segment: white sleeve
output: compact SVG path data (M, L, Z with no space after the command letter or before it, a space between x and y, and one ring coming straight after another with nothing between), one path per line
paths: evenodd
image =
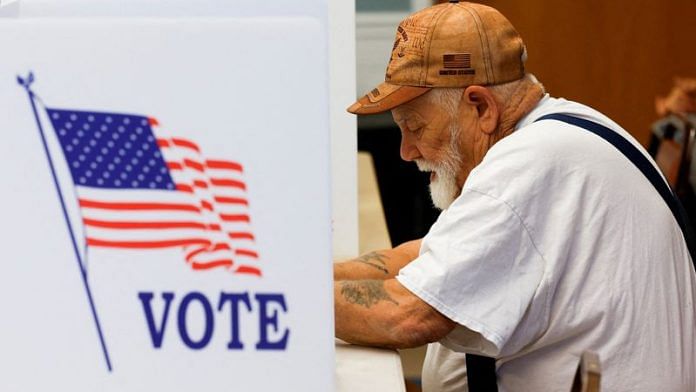
M459 198L442 214L423 241L419 257L401 270L396 279L409 290L443 314L460 325L441 342L454 350L483 353L489 355L498 355L510 338L533 300L543 275L544 261L524 223L513 207L502 201L479 191L464 189ZM530 339L537 331L527 331Z

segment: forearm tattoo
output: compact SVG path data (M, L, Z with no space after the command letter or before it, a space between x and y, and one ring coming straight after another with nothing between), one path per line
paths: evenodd
M400 304L390 296L385 289L383 280L362 280L360 281L345 281L341 282L341 294L347 302L354 304L361 305L368 308L382 301L388 301L398 306Z
M370 252L355 259L355 261L366 264L377 269L381 271L385 274L389 273L388 269L386 268L386 264L385 260L389 258L389 257L385 255L378 252Z

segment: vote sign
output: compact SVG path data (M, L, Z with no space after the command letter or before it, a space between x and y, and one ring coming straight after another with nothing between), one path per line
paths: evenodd
M0 330L0 367L10 371L0 379L0 390L70 389L75 390L267 390L328 390L332 389L333 355L330 267L329 157L326 52L311 43L325 30L315 19L137 20L0 21L0 43L5 54L0 66L0 102L6 114L0 121L5 142L0 147L4 163L0 169L7 186L1 207L4 220L0 227L7 266L0 278L0 296L4 312Z

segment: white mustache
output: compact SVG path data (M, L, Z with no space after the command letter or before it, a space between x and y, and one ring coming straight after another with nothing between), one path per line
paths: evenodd
M437 172L441 170L442 170L442 165L436 164L425 160L417 159L416 158L415 162L419 170L423 172Z

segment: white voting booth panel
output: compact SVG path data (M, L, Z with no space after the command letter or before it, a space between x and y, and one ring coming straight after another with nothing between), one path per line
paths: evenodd
M333 358L330 213L328 107L316 102L327 102L326 49L313 44L322 24L311 18L199 19L104 19L96 20L0 20L0 92L1 172L5 190L0 208L4 268L0 278L0 390L143 391L219 391L332 390Z
M20 16L24 18L45 17L85 17L89 18L118 17L177 17L181 18L206 17L292 17L300 16L318 18L321 22L326 16L328 2L336 0L278 0L262 2L255 0L235 0L231 2L222 0L97 0L0 0L0 6L13 2L20 3Z
M355 98L355 0L277 0L262 2L255 0L236 0L232 2L223 0L23 0L0 0L0 17L41 18L89 18L95 20L106 18L182 18L239 17L276 17L299 16L316 18L321 24L323 29L311 38L315 46L323 51L328 51L329 65L329 98L327 102L314 101L316 105L327 105L330 112L329 126L331 133L332 210L333 252L334 258L338 260L356 256L358 249L357 194L357 165L355 153L357 149L356 117L344 110Z

